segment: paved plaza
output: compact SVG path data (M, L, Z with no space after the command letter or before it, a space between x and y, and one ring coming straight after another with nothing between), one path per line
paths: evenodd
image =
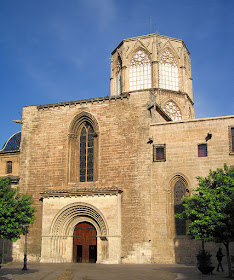
M213 275L202 275L195 266L176 265L178 264L170 265L148 264L143 265L129 264L114 265L92 264L65 263L61 264L51 264L29 263L27 272L22 270L23 264L21 263L7 263L9 264L4 264L0 270L0 279L3 280L108 280L118 280L122 279L131 280L181 280L196 280L200 279L209 280L227 279L227 269L223 273L215 271Z

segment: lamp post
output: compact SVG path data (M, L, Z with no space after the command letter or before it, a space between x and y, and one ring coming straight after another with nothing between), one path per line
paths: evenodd
M25 224L24 226L25 234L25 243L24 258L24 265L22 269L23 270L28 270L27 265L27 230L29 226L29 224Z

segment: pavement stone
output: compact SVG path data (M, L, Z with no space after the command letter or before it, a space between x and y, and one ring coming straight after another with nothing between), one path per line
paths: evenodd
M195 266L190 266L175 264L168 265L156 264L120 264L116 265L98 264L90 264L68 263L56 264L34 263L29 263L27 271L22 271L23 263L6 263L8 264L3 264L0 270L0 279L3 280L108 280L149 280L201 280L199 279L208 280L214 280L227 279L227 268L224 273L215 271L213 275L202 275Z

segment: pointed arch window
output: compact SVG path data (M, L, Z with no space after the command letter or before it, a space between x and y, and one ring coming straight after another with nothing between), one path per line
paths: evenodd
M175 183L174 190L174 212L175 214L182 213L184 209L184 208L181 201L183 197L184 195L185 197L185 187L182 181L180 180L179 180ZM186 220L175 218L175 229L176 235L186 235Z
M93 181L94 158L94 131L91 125L87 123L86 122L82 129L80 135L80 182Z
M118 62L116 68L115 84L115 89L116 95L120 95L122 92L122 77L121 73L122 65L120 58L119 57Z
M234 152L234 127L229 127L229 132L230 146L230 153L233 154Z
M97 181L98 177L98 158L99 136L98 138L99 130L99 126L97 121L93 115L88 112L83 111L74 117L70 125L68 137L69 141L68 162L68 184L75 184L79 182L92 182Z
M151 88L151 63L149 57L146 52L142 50L138 50L134 56L133 57L130 64L129 81L129 89L132 90Z
M177 121L182 119L181 111L180 110L178 106L172 101L169 101L164 105L163 109L171 118L173 121Z
M166 49L161 56L159 62L159 86L160 88L172 90L177 91L179 90L178 75L178 67L175 59L171 52L167 49Z

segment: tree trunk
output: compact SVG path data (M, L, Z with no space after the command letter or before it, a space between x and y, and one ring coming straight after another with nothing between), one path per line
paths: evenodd
M223 242L226 248L227 255L228 269L228 277L230 277L231 279L232 275L232 270L230 257L229 248L229 242L225 243Z

